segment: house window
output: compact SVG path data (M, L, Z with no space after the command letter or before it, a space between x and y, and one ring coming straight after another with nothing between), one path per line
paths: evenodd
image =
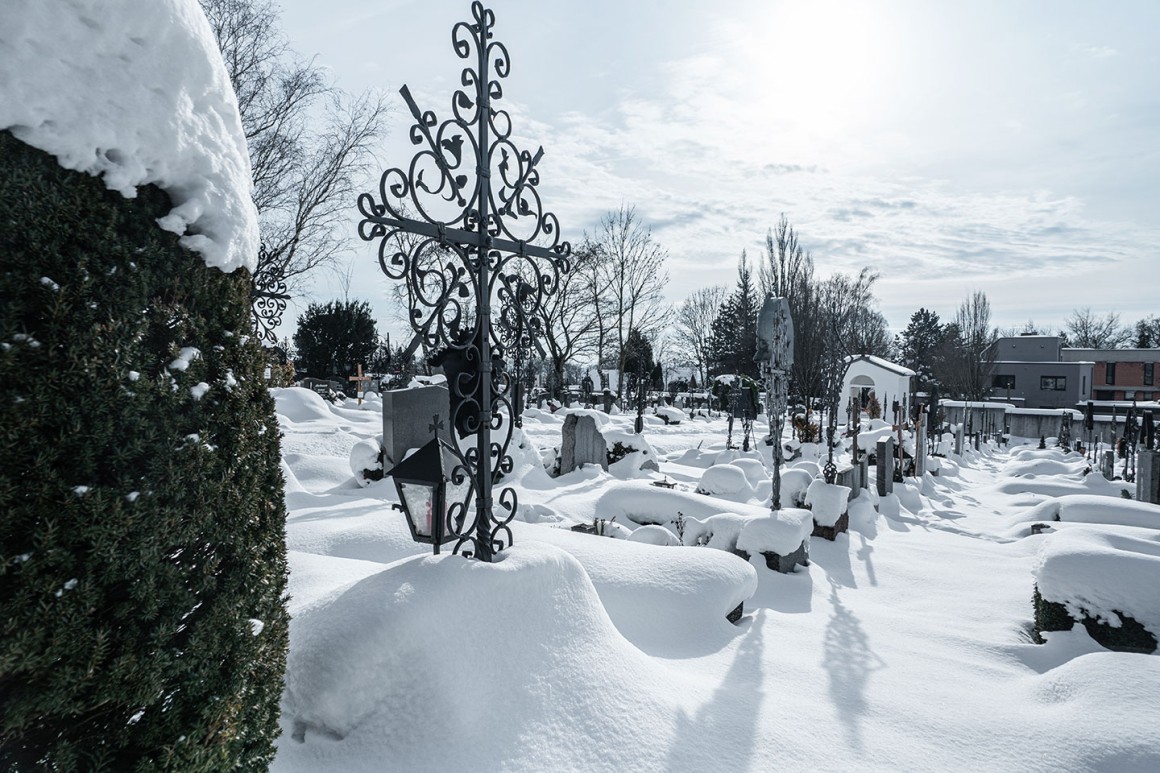
M1041 376L1041 380L1040 391L1065 391L1067 387L1066 385L1067 377L1059 376Z
M1154 363L1144 363L1143 385L1150 386L1154 386Z
M1106 374L1105 383L1110 385L1115 383L1115 362L1108 362L1106 365Z
M1015 389L1015 376L1013 375L995 375L993 378L993 389Z

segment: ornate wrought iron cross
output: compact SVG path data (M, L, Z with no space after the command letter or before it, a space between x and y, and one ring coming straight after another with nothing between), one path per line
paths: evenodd
M503 354L536 327L544 299L556 291L562 274L569 269L570 244L561 240L557 216L545 210L537 189L542 147L535 154L515 148L509 113L494 106L503 94L500 80L509 76L510 60L505 45L493 39L494 13L477 1L471 4L472 22L459 22L451 30L456 56L471 62L461 73L462 89L453 92L450 118L440 122L433 111L421 111L406 85L399 89L415 121L410 130L411 143L419 148L407 168L389 168L381 177L377 196L366 192L358 197L360 238L378 242L378 261L386 277L406 283L412 329L431 348L445 350L445 361L459 364L446 369L452 405L452 451L461 462L456 471L471 481L464 501L451 505L448 520L458 541L453 551L487 560L512 542L510 526L517 504L514 489L504 487L499 496L502 518L493 514L493 483L513 466L507 452L513 432L510 380L504 372ZM513 324L491 325L493 298ZM474 518L465 517L475 502Z
M260 342L277 343L275 331L281 323L289 298L288 289L281 271L268 261L265 245L261 245L259 254L258 267L251 277L250 297L251 301L251 329Z

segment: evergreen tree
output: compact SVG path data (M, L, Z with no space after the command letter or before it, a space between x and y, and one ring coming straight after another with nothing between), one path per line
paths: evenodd
M376 326L369 303L362 301L333 301L326 304L311 304L298 320L298 328L294 335L294 342L302 368L312 377L325 378L333 375L343 378L354 373L357 363L367 364L373 359L379 344Z
M95 177L64 168L54 158L0 131L0 340L11 343L0 352L0 642L0 770L220 771L265 769L273 758L287 643L285 521L277 420L263 376L265 356L250 334L249 274L244 269L228 274L208 267L156 224L173 206L161 189L144 185L128 200Z
M940 321L938 314L925 308L921 308L911 316L908 327L898 335L897 342L900 363L916 372L916 388L921 391L929 391L930 386L937 381L935 374L938 369L938 361L942 353L943 343L946 330Z
M754 358L756 354L757 316L761 304L759 291L749 266L747 256L744 250L739 261L737 285L722 306L713 324L710 352L711 374L736 374L755 377L759 374Z

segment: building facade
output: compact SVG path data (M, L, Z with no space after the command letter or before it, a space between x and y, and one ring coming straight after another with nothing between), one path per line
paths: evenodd
M1160 400L1160 388L1157 379L1160 374L1160 348L1140 349L1098 349L1064 348L1061 352L1061 359L1066 362L1091 361L1094 365L1091 399L1099 401L1145 401Z
M1026 335L1000 338L995 342L995 358L992 371L991 397L1023 408L1038 409L1073 408L1079 403L1090 399L1094 376L1095 362L1081 358L1065 361L1063 357L1063 339L1058 336Z

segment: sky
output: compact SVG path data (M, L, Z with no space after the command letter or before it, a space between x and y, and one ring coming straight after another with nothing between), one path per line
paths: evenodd
M735 283L740 255L762 261L766 234L784 212L822 276L869 266L881 275L876 288L881 310L896 333L921 306L949 320L968 293L986 292L997 327L1021 327L1030 320L1051 333L1078 307L1118 312L1125 324L1160 311L1160 47L1153 40L1160 23L1160 3L844 1L777 2L742 0L714 5L686 0L493 1L496 38L505 44L513 62L501 102L511 115L519 148L544 148L539 191L569 240L578 244L608 211L631 205L669 254L666 298L676 304L701 286ZM451 27L471 17L467 0L282 0L282 23L293 47L328 70L339 88L352 92L382 90L396 106L377 159L382 169L410 163L409 114L397 91L405 82L421 107L447 118L462 66L451 46ZM356 237L357 212L352 201L350 297L371 301L383 329L402 334L372 247ZM343 296L343 281L319 276L313 301ZM291 307L282 330L289 336L301 307Z

